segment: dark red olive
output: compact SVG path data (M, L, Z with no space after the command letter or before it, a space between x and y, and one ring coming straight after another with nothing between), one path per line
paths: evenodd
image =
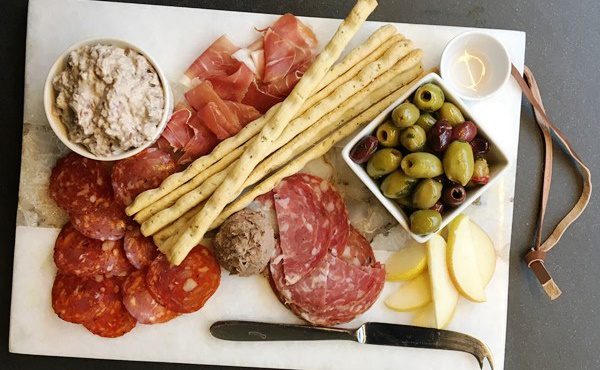
M490 149L490 144L488 140L481 136L476 136L471 142L470 140L470 144L473 150L473 154L476 156L480 156L486 154Z
M376 151L379 143L377 138L374 136L367 136L359 141L352 149L350 152L350 157L354 162L359 164L366 163L369 159Z
M442 213L444 209L444 205L441 201L437 201L430 209L439 212L440 214Z
M431 150L435 152L443 152L448 146L452 140L452 126L445 120L438 120L433 127L429 130L428 135L428 143Z
M442 199L445 204L452 207L457 207L465 201L466 197L466 190L462 185L453 183L445 187L442 192Z
M477 133L477 128L475 124L471 121L466 121L453 128L452 137L454 140L458 140L466 142L470 142L476 137Z

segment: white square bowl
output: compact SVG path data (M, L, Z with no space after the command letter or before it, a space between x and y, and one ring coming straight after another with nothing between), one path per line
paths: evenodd
M490 144L490 150L485 157L488 161L490 172L490 179L487 184L475 188L467 189L466 201L458 207L454 208L446 207L446 211L442 215L441 231L455 217L461 213L472 203L491 187L501 176L504 171L509 167L509 161L502 149L497 144L492 135L482 129L481 120L474 116L470 110L459 97L436 73L430 73L418 80L406 93L387 108L352 138L343 149L342 154L345 161L361 180L379 200L391 214L409 233L413 239L421 243L425 242L435 233L424 235L415 234L410 231L409 215L394 201L384 196L380 190L379 186L367 173L364 165L355 163L350 157L350 150L364 137L374 134L377 128L391 113L394 108L407 99L421 86L427 83L435 83L443 90L446 100L456 105L462 112L466 120L474 121L478 129L478 134L486 138Z

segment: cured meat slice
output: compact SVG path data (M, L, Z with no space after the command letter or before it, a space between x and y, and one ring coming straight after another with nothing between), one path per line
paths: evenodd
M280 237L281 249L284 257L283 266L286 284L294 284L315 267L327 252L330 237L329 228L329 220L323 208L319 203L313 188L303 180L302 176L295 175L287 178L274 189L274 198Z
M348 238L349 230L348 213L343 199L331 183L316 176L302 173L297 175L307 184L311 187L317 199L317 203L324 207L324 211L327 216L328 221L324 226L328 227L330 241L328 245L328 249L340 249L344 247ZM368 249L371 249L370 244Z
M267 219L271 225L274 231L276 238L279 234L279 227L277 221L277 217L274 203L274 199L273 192L269 190L269 192L259 196L252 201L247 207L251 211L262 213Z
M126 256L123 245L123 239L115 241L105 241L103 244L103 249L107 254L106 263L104 269L104 273L109 276L122 277L126 276L135 269L129 262Z
M185 73L186 76L191 79L196 78L204 79L221 75L229 75L231 73L231 68L235 65L236 61L230 56L240 48L235 45L225 36L221 36L206 49L190 66Z
M219 95L214 90L210 81L204 81L184 94L187 101L196 111L200 112L207 104L212 103L224 118L221 126L227 130L232 136L241 129L241 125L240 125L236 115L232 112Z
M199 245L192 250L179 266L171 266L165 255L160 254L149 267L146 277L148 288L153 297L162 305L177 313L188 313L198 311L218 288L220 281L220 268L213 254L206 247Z
M266 83L272 82L285 77L293 68L312 56L317 43L314 33L294 16L288 13L279 18L273 25L266 30L264 37L264 48L265 64L263 81Z
M243 62L236 61L238 65L237 70L230 75L222 76L216 76L208 79L212 84L215 91L222 99L226 100L241 101L246 93L255 76L252 70Z
M137 269L143 269L151 264L158 254L158 250L151 237L145 237L141 232L139 226L133 225L128 227L125 233L123 247L128 261Z
M97 316L91 320L83 323L84 327L89 331L94 334L102 337L111 338L119 337L131 331L136 325L136 321L134 317L130 315L121 301L117 296L110 303L105 312Z
M208 154L214 149L219 142L219 140L203 123L197 115L194 115L189 121L189 125L192 129L194 133L192 138L187 143L183 149L183 155L178 159L177 163L180 165L184 165L190 163L201 156Z
M287 74L282 78L275 80L268 84L264 88L266 93L273 96L279 96L282 100L289 95L295 86L313 62L313 58L309 58L302 63L296 66Z
M226 129L228 125L227 119L223 113L215 103L211 102L199 110L198 115L207 127L219 140L223 140L236 134L232 132L236 129L232 128Z
M127 206L134 200L137 195L146 190L156 188L167 177L176 171L177 168L175 163L169 154L157 148L149 148L132 157L119 161L114 165L112 173L112 185L116 200Z
M227 106L235 113L238 118L241 125L244 126L260 117L262 115L257 109L252 106L237 102L231 101L226 101Z
M67 274L72 274L82 276L91 276L97 274L103 274L105 270L108 253L103 248L103 242L95 239L88 238L79 232L69 223L62 228L55 242L53 258L56 266L60 272Z
M371 266L375 261L375 257L371 246L367 239L357 230L353 227L350 227L350 231L346 242L343 246L339 244L330 250L331 254L340 258L347 262L356 266Z
M71 275L63 274L59 272L55 277L52 289L52 306L55 313L63 320L74 323L83 323L91 320L95 317L102 314L109 308L110 304L119 290L118 285L111 279L99 275L92 277L82 277Z
M80 233L92 239L105 240L118 240L124 236L127 221L127 217L121 205L113 202L110 206L86 213L71 213L71 223Z
M145 271L136 271L129 275L123 284L123 303L127 310L139 323L146 324L154 324L167 322L179 315L179 314L161 305L153 298L148 289L146 283L146 275Z
M188 123L193 114L192 109L183 108L178 110L177 110L171 115L170 119L161 135L161 137L168 141L173 150L176 151L183 149L193 136L194 132Z
M112 190L110 186L110 174L106 167L103 163L86 158L74 153L69 153L68 155L59 160L53 169L50 177L49 186L50 195L60 207L70 212L75 212L84 213L93 211L97 209L106 207L112 203Z
M268 90L267 86L260 81L254 80L250 86L242 102L243 103L254 107L260 112L264 114L266 112L273 106L278 103L284 100L285 97L280 96L271 94Z

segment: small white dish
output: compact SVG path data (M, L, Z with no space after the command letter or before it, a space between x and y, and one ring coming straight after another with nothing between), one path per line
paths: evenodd
M485 157L488 161L490 172L490 181L485 185L467 190L466 200L459 207L447 209L442 215L442 223L439 230L441 230L472 203L490 188L500 178L502 174L509 166L508 158L491 135L485 131L480 124L481 120L474 116L470 110L458 96L438 74L430 73L419 80L406 93L387 108L352 138L345 146L342 151L342 155L345 161L354 172L390 213L416 241L423 243L430 239L433 234L421 235L410 232L409 216L397 203L383 195L378 184L367 173L364 164L357 164L350 157L350 150L364 137L374 134L379 125L388 118L394 108L407 99L421 86L427 83L435 83L443 90L446 100L456 105L462 112L466 120L471 120L477 125L478 134L486 138L490 144L490 150Z
M44 88L44 107L47 118L52 129L59 139L71 150L85 157L96 160L105 161L115 161L130 157L142 151L154 143L160 136L167 124L173 109L173 95L168 81L164 73L155 61L149 54L138 47L130 43L123 40L111 38L95 38L82 41L75 44L68 48L57 60L52 66L47 77ZM63 70L69 53L83 46L95 44L106 44L134 50L144 56L154 68L159 78L162 87L165 102L163 114L155 133L150 141L139 147L128 150L118 154L107 156L98 156L90 152L85 146L73 142L69 139L67 129L55 111L54 106L56 94L52 83L55 76Z
M440 65L441 76L462 98L475 101L488 99L502 88L510 76L511 64L507 51L501 43L495 38L486 33L479 31L470 31L458 35L447 44L442 54Z

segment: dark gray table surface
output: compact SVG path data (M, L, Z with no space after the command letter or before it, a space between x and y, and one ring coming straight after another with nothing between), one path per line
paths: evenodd
M600 241L598 237L600 213L598 197L594 196L586 213L569 231L547 260L551 272L564 293L556 302L550 302L520 258L531 241L539 194L542 148L539 134L533 121L530 107L523 103L519 149L512 240L506 358L506 369L600 369L600 308ZM532 68L540 85L547 112L565 133L591 167L595 185L599 181L600 99L599 75L600 71L600 0L531 0L483 1L461 0L380 0L380 5L370 19L386 21L524 30L527 34L526 64ZM0 278L0 369L190 369L199 367L184 365L60 358L8 354L8 343L13 247L20 163L27 0L0 0L0 128L0 161L2 165L0 185ZM169 5L274 13L290 12L300 15L343 18L354 1L316 0L285 1L233 0L149 0L141 2ZM562 153L557 152L546 229L558 221L575 200L580 183Z

